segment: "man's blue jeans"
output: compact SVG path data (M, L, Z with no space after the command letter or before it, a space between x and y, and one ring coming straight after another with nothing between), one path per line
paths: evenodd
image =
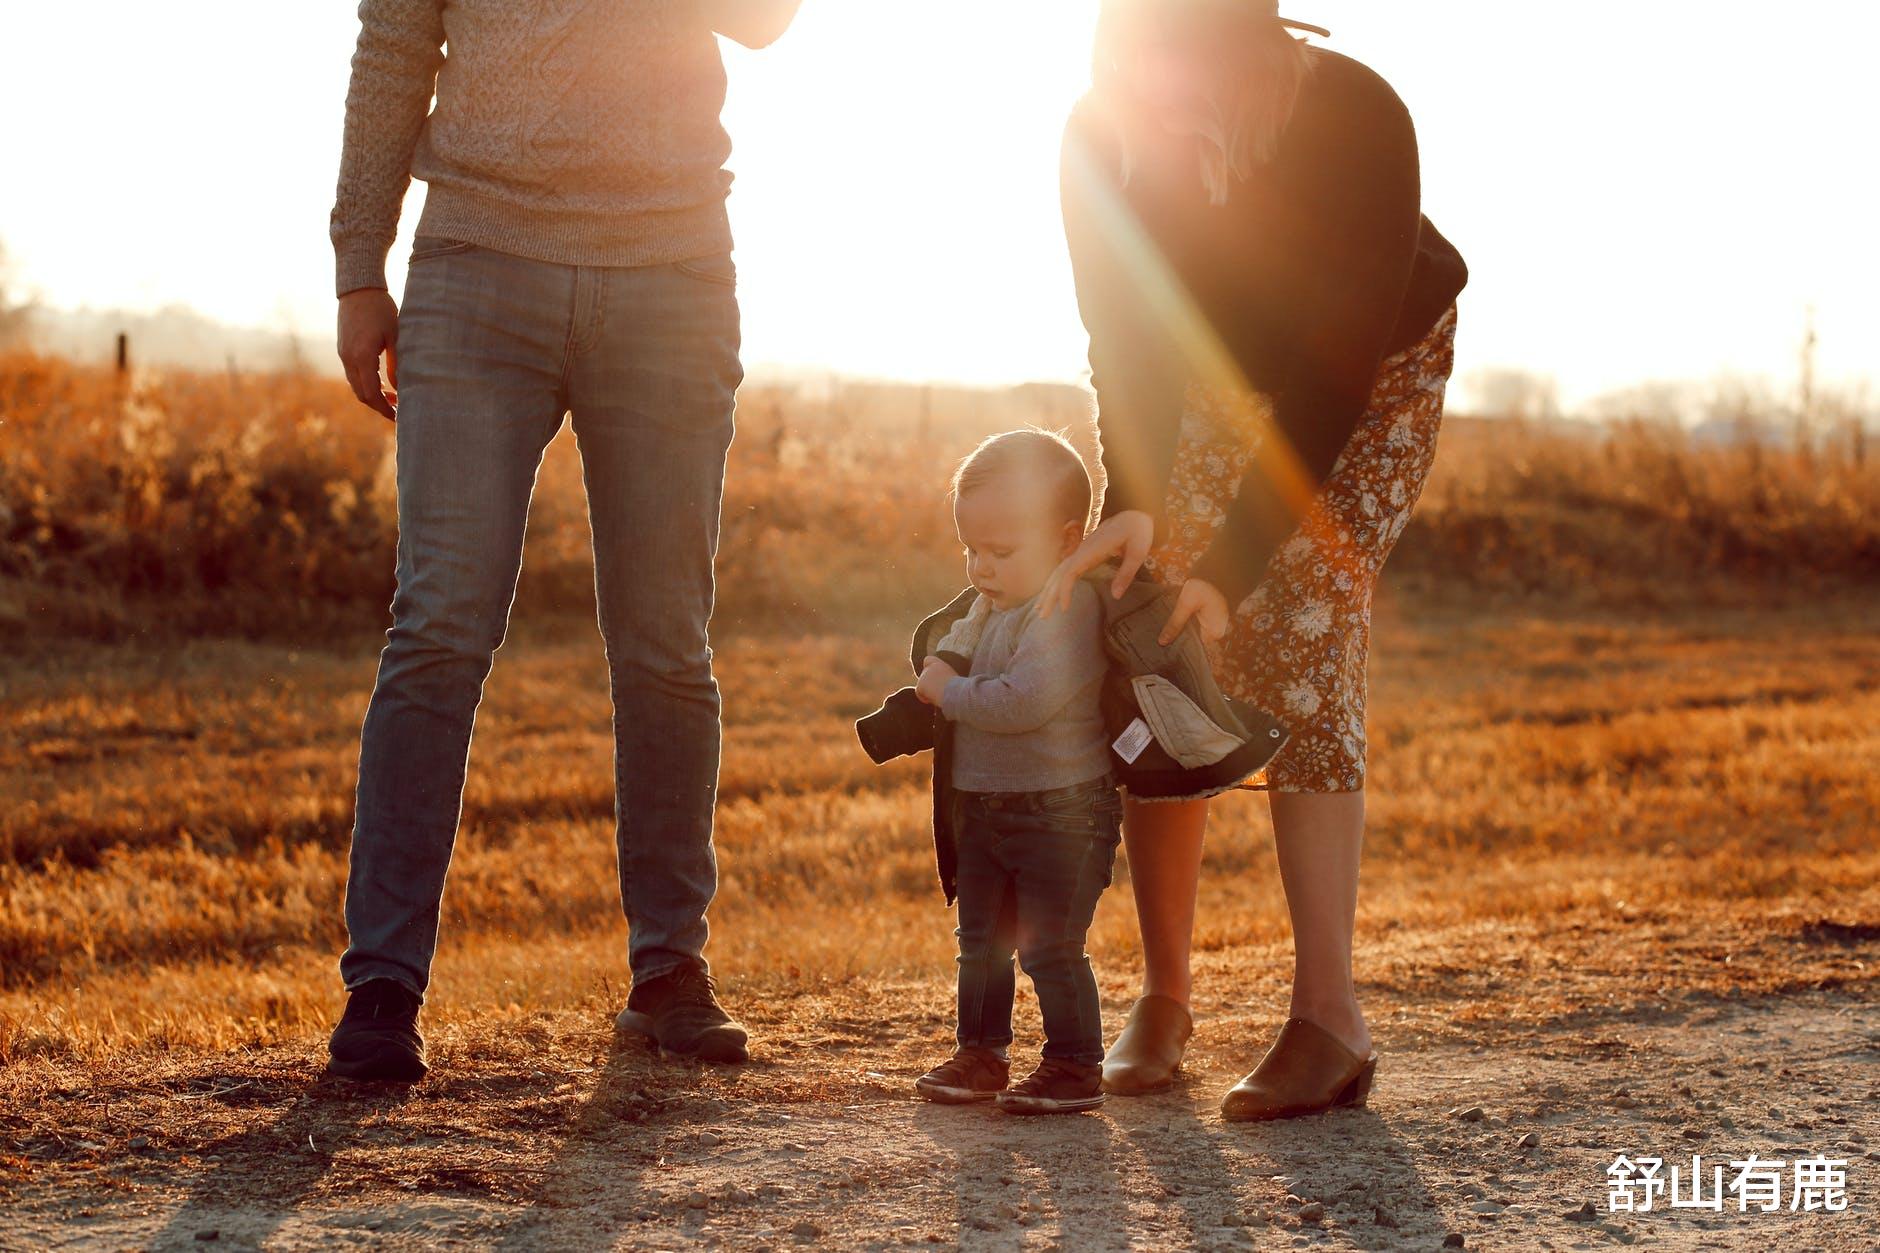
M1014 953L1034 984L1046 1038L1042 1056L1087 1064L1100 1063L1104 1054L1098 989L1084 947L1100 894L1110 885L1121 832L1122 800L1112 779L1074 787L1033 793L958 793L958 1044L964 1047L1003 1048L1013 1042L1012 1015L1015 996Z
M363 729L345 916L351 943L339 962L346 987L389 976L422 995L430 978L445 878L457 831L474 716L515 596L530 498L544 450L570 412L581 454L592 528L599 621L610 671L614 714L617 855L632 977L641 982L701 958L717 876L711 837L720 748L719 699L707 639L725 465L742 371L735 272L729 255L648 267L593 267L545 262L426 235L414 241L399 324L396 441L399 534L393 619Z

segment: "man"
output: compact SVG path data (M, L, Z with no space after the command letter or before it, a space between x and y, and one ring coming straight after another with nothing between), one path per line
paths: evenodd
M719 1005L702 951L717 877L711 835L720 746L719 701L707 639L724 470L741 370L739 319L727 208L729 141L719 121L726 83L714 31L759 48L783 34L801 0L483 0L362 0L330 234L336 252L339 351L358 399L395 422L399 533L394 614L363 729L345 916L350 942L339 964L350 1002L329 1043L329 1073L360 1079L415 1081L427 1070L417 1020L435 948L442 891L457 828L474 715L514 598L529 499L543 450L570 412L584 464L594 538L597 598L613 693L618 861L634 988L618 1025L651 1036L664 1051L729 1062L746 1059L746 1033ZM411 178L428 182L400 311L387 293L383 267Z

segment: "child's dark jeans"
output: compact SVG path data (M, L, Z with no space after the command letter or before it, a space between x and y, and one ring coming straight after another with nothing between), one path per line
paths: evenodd
M1011 1021L1015 993L1014 952L1035 985L1046 1038L1043 1055L1086 1064L1100 1063L1104 1053L1097 986L1083 945L1099 896L1110 883L1121 833L1122 801L1113 780L1107 778L1053 791L1013 793L958 792L958 1043L965 1047L1003 1048L1013 1040Z

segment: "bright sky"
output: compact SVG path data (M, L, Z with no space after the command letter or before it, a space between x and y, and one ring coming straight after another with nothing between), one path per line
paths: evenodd
M1645 379L1760 373L1791 380L1807 307L1816 306L1824 377L1871 376L1880 339L1880 233L1872 225L1880 182L1871 150L1880 97L1870 62L1880 42L1880 6L1832 0L1671 0L1535 5L1495 0L1293 0L1288 14L1332 28L1330 46L1369 62L1395 84L1419 121L1428 211L1471 261L1458 368L1513 365L1557 374L1570 401ZM734 197L749 362L903 377L983 381L1077 378L1084 356L1056 208L1056 159L1061 119L1086 80L1094 0L807 0L796 28L762 54L728 46ZM221 320L299 329L329 343L333 310L328 224L356 14L354 4L99 1L8 6L0 55L0 115L9 119L0 231L21 281L56 307L188 303ZM415 184L390 270L395 295L424 186Z

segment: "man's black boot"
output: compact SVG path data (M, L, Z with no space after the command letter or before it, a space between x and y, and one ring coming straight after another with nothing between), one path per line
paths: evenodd
M748 1060L747 1032L720 1007L715 995L716 981L698 965L688 963L672 972L634 986L625 1009L616 1018L616 1028L654 1039L663 1054L689 1056L720 1063L740 1063Z
M390 978L371 979L351 990L348 1005L329 1042L328 1075L364 1081L416 1082L428 1073L423 1042L416 1025L421 999L404 985Z

